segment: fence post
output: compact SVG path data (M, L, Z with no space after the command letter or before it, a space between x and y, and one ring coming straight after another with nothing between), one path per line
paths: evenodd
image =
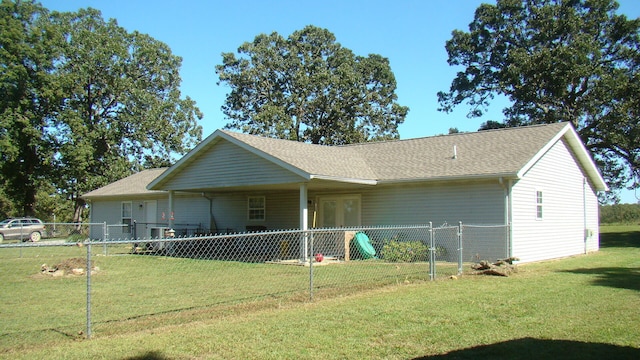
M458 254L459 252L458 259L458 275L462 274L463 268L463 245L462 241L463 231L463 226L462 221L459 221L458 236Z
M86 303L86 325L87 323L86 332L86 338L89 339L91 338L91 278L91 272L92 274L91 267L92 269L91 262L91 242L90 240L86 242L87 254L87 259L86 263L87 269L86 268L87 276Z
M310 272L309 275L309 281L310 301L314 300L313 299L313 287L314 273L314 269L313 264L315 259L313 255L314 251L314 238L313 233L312 231L308 237L309 238L310 256L308 257L309 263ZM307 236L304 237L307 238Z
M109 237L108 228L106 221L104 222L103 223L103 234L104 248L103 248L105 257L107 254L107 248L106 241L107 241Z
M435 280L436 275L435 256L435 251L434 236L432 222L429 222L429 263L430 279L431 281Z

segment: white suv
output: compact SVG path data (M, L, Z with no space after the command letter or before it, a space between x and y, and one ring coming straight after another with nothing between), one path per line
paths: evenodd
M0 244L6 239L18 239L24 241L29 241L36 242L40 240L45 229L45 226L40 219L33 218L10 218L12 219L7 219L0 222Z

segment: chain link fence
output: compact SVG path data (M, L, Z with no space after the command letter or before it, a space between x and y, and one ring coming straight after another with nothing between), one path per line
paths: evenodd
M0 295L4 305L0 310L4 325L0 338L0 349L4 348L9 340L20 336L33 341L47 333L69 336L91 337L92 333L108 335L206 319L237 308L279 306L285 303L334 296L378 287L427 281L458 274L463 271L463 264L480 258L488 260L505 257L507 226L432 225L276 231L194 236L179 236L166 230L156 238L115 238L113 230L124 225L85 224L46 224L46 233L38 243L6 242L0 245L0 281L5 289ZM101 240L89 240L88 234L103 233Z

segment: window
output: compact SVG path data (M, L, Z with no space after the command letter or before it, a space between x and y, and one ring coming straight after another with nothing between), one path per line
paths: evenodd
M132 202L122 202L121 205L121 223L123 224L123 228L122 229L123 233L130 233L131 231L132 217Z
M264 196L252 196L248 198L248 219L251 221L265 221L266 208L265 204L266 202Z
M543 219L543 202L542 191L537 191L536 194L536 219L539 220Z

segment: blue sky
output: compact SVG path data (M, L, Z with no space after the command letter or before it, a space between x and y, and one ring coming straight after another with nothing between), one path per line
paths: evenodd
M285 37L307 25L323 27L335 34L338 42L358 55L379 54L389 59L392 70L396 76L398 103L410 107L405 123L399 127L400 137L404 139L447 133L452 126L462 131L476 131L482 122L489 120L501 120L503 103L495 102L483 118L466 118L468 108L462 105L450 114L438 112L437 92L448 89L458 69L449 66L444 46L454 29L467 30L477 7L488 0L399 0L391 1L369 0L271 0L221 1L217 0L153 1L129 0L46 0L41 2L48 10L69 11L90 7L100 10L105 18L114 18L129 31L137 30L169 45L173 53L183 58L181 71L183 96L190 96L205 115L201 122L204 137L228 123L220 109L230 88L216 84L215 65L221 64L221 52L234 52L242 43L253 40L257 34L276 32ZM633 18L640 17L640 0L621 0L619 12ZM633 192L625 192L622 197L623 202L637 202Z

